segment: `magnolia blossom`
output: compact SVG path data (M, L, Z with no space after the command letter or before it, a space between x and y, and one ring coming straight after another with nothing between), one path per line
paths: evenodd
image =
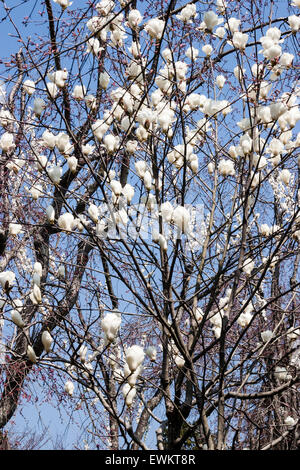
M98 222L99 214L99 210L97 206L93 204L92 204L89 206L88 213L92 220L96 223Z
M227 4L228 3L224 0L217 0L216 3L217 10L222 14L224 14L226 10Z
M110 180L110 185L113 193L114 193L115 196L120 196L122 193L122 186L120 182L116 180L112 180L111 182Z
M185 55L191 60L196 60L199 54L199 50L193 47L190 47L186 49Z
M3 151L4 152L9 152L15 149L14 137L13 134L6 132L1 136L0 143L0 147Z
M78 162L77 158L74 156L71 157L67 159L68 166L70 170L72 173L76 173Z
M2 108L0 112L0 122L1 126L6 127L14 121L13 115L7 110L6 110Z
M29 360L33 363L37 363L37 357L33 348L31 345L28 345L27 350L27 355Z
M133 29L135 29L141 22L143 18L139 10L135 9L129 11L128 20L129 26Z
M153 346L149 346L146 350L146 352L145 350L147 356L148 356L151 361L156 361L157 353L157 351L155 347Z
M244 272L248 275L251 275L251 273L253 270L255 266L255 264L253 260L249 258L245 260L242 268Z
M62 132L60 132L56 137L56 145L58 149L62 154L69 153L70 149L71 151L71 146L70 142L69 137L68 135Z
M96 56L98 56L99 52L104 49L101 46L100 48L100 43L98 39L93 37L87 40L87 50L86 48L87 53L91 53L95 55Z
M28 79L24 81L23 86L24 91L30 96L35 92L35 82L32 82L34 81Z
M55 84L58 88L62 88L64 87L68 76L68 72L66 68L62 70L58 70L53 73L48 73L47 76L50 81L51 82Z
M53 150L56 144L56 136L46 129L42 135L42 139L41 141L42 145L43 145L49 149Z
M208 11L204 13L203 21L207 30L212 31L214 27L218 25L219 23L219 19L217 15L212 11Z
M141 179L144 178L145 173L147 169L147 165L145 161L144 160L140 160L140 161L135 162L135 169L137 174Z
M295 33L299 31L300 27L300 17L295 15L292 15L288 17L288 22L290 26L293 33Z
M144 351L141 347L137 345L133 345L126 350L125 356L125 360L131 372L134 372L142 363L144 359L145 355Z
M219 39L223 39L226 33L226 31L224 27L218 27L214 33Z
M46 331L43 331L41 339L42 341L43 346L46 352L48 353L50 352L53 340L53 339L49 332L45 330Z
M60 216L57 222L59 227L63 230L64 230L68 232L72 231L75 225L75 223L73 215L70 213L68 212Z
M74 88L73 93L72 95L74 99L79 100L77 101L83 100L86 93L86 87L83 85L76 85Z
M101 326L103 331L104 331L106 339L109 343L113 342L117 336L120 328L121 322L121 316L120 312L116 311L114 311L107 314L106 315L101 321Z
M110 78L107 72L105 70L104 72L100 73L99 78L99 84L102 89L106 90L108 86L110 79Z
M127 383L123 386L122 391L122 393L125 399L125 401L126 405L130 408L131 407L136 394L136 388L129 386L131 385Z
M34 104L33 111L36 115L36 116L40 117L42 113L46 107L46 104L44 100L40 98L36 98L34 101Z
M65 384L64 389L66 393L70 396L72 396L74 391L75 387L72 381L68 380Z
M108 130L109 126L104 120L98 120L93 124L92 125L92 130L94 134L94 136L98 139L96 140L102 141L103 137L107 130Z
M14 272L10 271L5 271L0 273L0 283L3 289L5 290L9 290L13 285L15 281L15 276Z
M185 207L181 206L177 206L173 211L172 215L172 219L174 223L178 228L180 230L184 233L186 233L189 231L190 215L188 211Z
M53 99L57 96L58 92L58 88L55 83L49 82L46 83L46 88L51 98Z
M234 47L242 51L245 50L247 41L248 41L248 35L244 33L239 32L235 32L231 41L228 41L229 45L230 44L232 43Z
M237 321L239 325L243 328L247 327L253 318L251 313L249 312L243 312L239 317Z
M9 225L9 234L13 236L15 236L21 233L22 233L22 226L21 224L11 223Z
M178 19L179 19L186 23L190 23L191 22L191 18L195 18L197 17L196 10L196 5L194 4L187 4L181 11L179 15L176 15Z
M226 26L231 32L232 33L234 33L238 31L241 22L242 21L232 17L228 19L228 22Z
M25 324L22 318L20 313L16 310L12 310L11 313L11 318L14 324L21 328L24 328Z
M267 331L263 331L261 334L262 341L265 343L269 342L273 336L273 332L269 330L265 330Z
M49 177L54 184L57 185L59 184L61 179L62 173L62 168L58 165L54 165L54 166L50 168L47 170L48 172Z
M292 63L294 59L294 55L289 53L283 53L280 58L279 60L279 64L284 67L287 68L291 67Z
M151 38L157 39L161 39L163 31L165 26L165 22L164 21L157 18L153 18L148 21L145 27L146 32L148 33Z
M218 75L216 78L216 83L219 88L222 89L226 81L226 78L222 75Z
M68 7L72 5L73 2L70 2L70 0L52 0L56 3L61 6L62 10L64 10Z
M134 191L135 193L133 186L127 183L122 189L122 192L123 194L126 198L128 204L130 203L134 195Z
M234 176L235 174L234 164L231 160L227 160L223 159L219 162L218 169L219 171L222 176L230 176L228 175Z
M213 48L210 44L206 44L208 45L204 45L202 48L202 51L207 55L205 56L210 56L213 50Z
M49 205L46 209L46 215L49 223L54 223L55 217L55 211L53 207L54 206Z
M286 185L288 185L290 181L291 175L290 171L287 169L283 169L280 173L280 178L282 182Z
M297 422L290 416L287 416L284 421L284 424L288 426L292 426L291 427L295 426Z

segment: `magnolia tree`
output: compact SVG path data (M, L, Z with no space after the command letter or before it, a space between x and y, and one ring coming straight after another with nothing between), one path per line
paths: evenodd
M1 324L0 428L5 429L31 392L33 380L38 385L35 400L49 399L70 414L79 409L86 424L85 440L91 448L114 449L245 449L296 449L299 444L299 384L300 352L299 297L300 219L298 106L300 91L296 82L300 0L278 2L218 0L205 2L114 0L88 1L48 0L26 3L27 17L20 15L21 2L14 7L1 6L17 45L15 54L1 62L0 148L1 218L0 246Z

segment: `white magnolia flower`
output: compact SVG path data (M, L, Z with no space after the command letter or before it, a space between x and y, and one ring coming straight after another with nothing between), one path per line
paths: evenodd
M178 228L180 230L184 233L188 233L190 228L189 226L190 222L190 215L188 211L185 207L181 206L177 206L173 211L172 215L172 219L174 223Z
M74 173L75 173L77 168L78 162L77 158L74 156L72 156L67 159L68 166L71 172Z
M244 33L239 32L235 32L233 35L233 36L232 40L228 41L229 44L233 44L233 46L237 49L241 50L241 51L245 50L246 45L248 40L248 35Z
M92 130L94 134L94 136L98 139L96 140L102 141L103 137L108 129L109 127L109 125L103 120L98 120L93 124L92 125Z
M226 81L226 78L222 75L218 75L216 78L216 83L219 88L222 89Z
M191 60L196 60L199 54L199 50L193 47L188 47L185 53L186 56Z
M239 317L237 321L238 324L243 328L247 327L253 318L251 313L249 312L243 312Z
M99 52L104 49L101 46L100 48L100 43L98 39L94 37L93 37L87 40L87 50L86 48L87 53L91 53L96 56L98 56Z
M283 53L280 58L279 60L279 64L284 67L287 68L291 67L294 59L294 55L289 53Z
M266 343L271 340L271 339L273 336L273 332L269 330L268 330L261 332L261 337L263 342Z
M47 130L46 129L42 135L42 145L43 145L49 149L53 150L56 144L56 137L54 134Z
M219 17L212 11L208 11L204 13L203 21L207 30L212 31L214 27L218 25L219 23Z
M43 346L46 352L50 352L53 340L53 339L49 332L45 330L46 331L43 331L41 339L42 341Z
M125 197L126 197L127 203L130 203L134 195L134 187L127 183L122 189L122 192Z
M83 85L76 85L74 88L73 93L72 95L74 99L79 101L84 99L84 97L86 94L86 87Z
M283 169L280 173L280 180L286 185L288 185L290 181L291 175L290 171L287 169Z
M218 169L221 175L224 176L233 176L235 175L235 171L234 164L231 160L227 160L223 159L219 162L218 167Z
M11 271L5 271L0 273L0 283L3 289L6 290L10 289L13 285L15 281L15 274Z
M1 126L6 127L10 125L14 120L13 115L10 113L11 112L2 108L0 112L0 122Z
M6 132L1 136L0 143L0 147L3 151L4 152L9 152L15 149L14 137L13 134Z
M107 314L106 315L101 321L101 327L105 334L105 336L108 342L113 342L117 336L120 328L121 322L121 315L118 311L114 311Z
M196 18L197 16L196 9L196 5L194 4L187 4L181 11L179 15L176 15L178 19L179 19L186 23L190 23L191 22L191 18Z
M22 233L22 226L21 224L11 223L9 225L9 234L13 236L15 236L21 233Z
M133 29L135 29L141 22L143 18L139 10L135 9L129 11L128 20L129 26Z
M54 165L54 166L50 168L47 170L48 172L49 177L54 184L57 185L59 184L61 179L62 173L62 168L58 165Z
M93 204L92 204L89 206L88 213L92 220L96 223L98 222L99 214L99 210L97 206Z
M55 84L58 88L62 88L64 87L68 76L68 72L66 68L62 70L58 70L52 73L48 73L47 76L50 81L51 82Z
M46 215L49 223L54 223L55 217L55 211L53 207L54 206L49 205L46 209Z
M208 45L204 45L202 48L202 51L207 55L205 56L210 56L213 50L213 48L210 44L206 44Z
M295 15L292 15L288 17L288 22L290 26L293 33L295 33L299 31L300 27L300 17Z
M58 92L58 88L55 83L51 82L47 82L46 84L46 88L51 98L53 99L57 96Z
M75 225L75 223L73 215L70 213L68 212L60 216L57 222L59 227L63 230L70 232L72 231Z
M68 7L72 5L73 2L70 2L70 0L52 0L56 3L61 6L62 10L64 10Z
M291 427L295 426L297 422L290 416L287 416L284 421L284 424L288 426L292 426Z
M99 80L99 84L102 89L106 90L108 86L110 79L110 78L107 72L105 71L101 73L100 72Z
M145 28L146 32L148 33L151 38L157 39L161 39L163 31L165 26L165 22L164 21L157 18L152 18L154 19L149 20L146 25Z
M37 357L34 350L32 346L28 345L27 350L27 355L29 359L32 363L37 363Z
M136 394L136 388L132 387L127 383L123 386L122 391L122 393L124 397L126 405L130 408L131 407Z
M146 350L146 352L145 350L147 356L148 356L151 361L156 361L157 353L157 351L155 347L153 346L149 346Z
M234 33L238 31L241 21L233 17L229 18L227 25L228 29L232 32L230 33Z
M40 117L42 113L46 107L46 104L44 100L40 98L36 98L34 101L34 104L33 111L36 115L36 116Z
M226 31L224 27L218 27L214 33L219 39L223 39L226 33Z
M20 313L16 310L12 310L11 313L11 318L14 324L21 328L22 328L26 325L25 324L22 318Z
M145 173L147 169L147 165L145 161L141 160L140 160L136 162L135 163L135 169L137 174L141 179L144 178Z
M35 92L35 82L32 82L34 81L28 79L24 81L23 86L24 91L30 96Z
M125 355L125 360L130 370L130 371L134 372L142 363L144 359L145 355L144 351L141 347L137 345L133 345L126 350Z
M253 270L255 266L255 264L253 260L249 258L245 260L242 268L244 272L248 275L250 275Z
M75 387L72 381L70 380L68 380L65 384L64 389L66 393L70 396L72 396L74 391Z

